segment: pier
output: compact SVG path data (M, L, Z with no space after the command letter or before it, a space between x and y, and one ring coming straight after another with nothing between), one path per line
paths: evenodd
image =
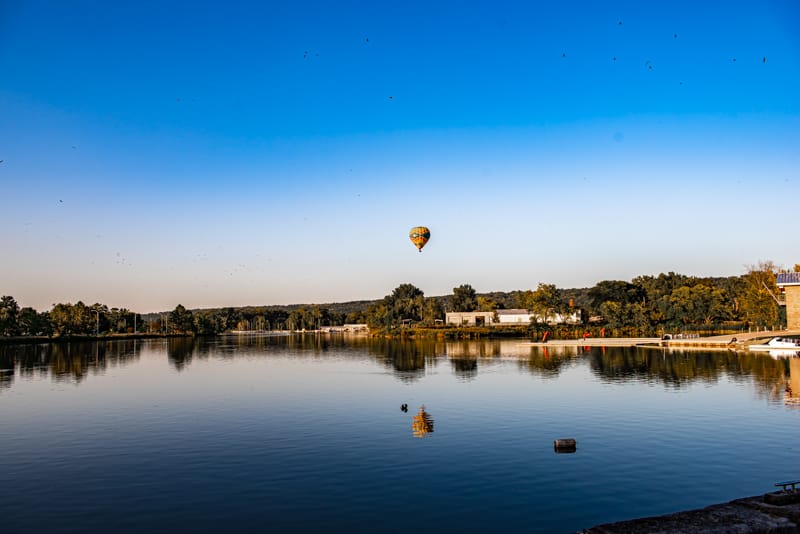
M545 342L530 342L524 344L529 346L550 347L627 347L664 348L684 350L723 350L746 351L749 346L774 337L800 336L800 329L792 329L790 330L749 332L724 335L681 339L665 339L652 337L632 338L593 337L563 340L557 339L551 339Z

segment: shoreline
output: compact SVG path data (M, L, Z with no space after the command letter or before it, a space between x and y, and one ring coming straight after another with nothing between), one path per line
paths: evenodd
M144 339L177 338L194 337L190 334L183 334L135 333L126 333L124 334L109 334L97 336L93 335L67 335L54 337L42 336L22 336L0 337L0 344L36 344L59 343L73 342L96 341L114 341Z
M749 534L784 533L800 531L800 491L792 493L778 492L738 499L725 503L711 505L704 508L689 510L657 516L646 517L598 525L587 529L580 530L576 534L640 534L657 532L661 534L698 533L728 533Z
M543 342L529 342L522 345L543 347L552 346L575 347L638 347L652 349L685 350L719 350L741 352L748 352L748 345L755 344L758 340L769 339L775 337L800 336L800 329L790 330L755 332L732 335L713 336L683 339L676 339L664 340L660 338L593 338L564 340L554 339Z
M490 332L472 328L463 330L447 332L440 331L417 333L410 331L392 334L358 333L363 336L401 339L405 337L410 339L435 337L446 340L520 339L519 346L542 347L637 347L649 349L672 350L718 350L740 352L748 352L748 346L763 340L775 337L800 336L800 329L775 331L769 331L680 339L665 340L657 337L592 337L572 339L550 339L546 341L531 341L528 336L520 332L511 330L502 330ZM26 336L0 337L0 344L31 344L94 341L111 341L145 339L160 339L198 337L206 336L188 333L145 333L137 332L99 335L66 335L54 337L42 336ZM294 334L332 334L327 332L315 331L296 332L282 331L272 331L259 334L285 335ZM243 332L225 332L210 337L224 336L249 335Z

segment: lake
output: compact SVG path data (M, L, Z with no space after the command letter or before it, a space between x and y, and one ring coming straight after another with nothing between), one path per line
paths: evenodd
M524 340L441 342L295 335L276 337L234 337L0 346L0 523L3 532L282 531L323 532L338 531L569 532L608 522L699 507L771 491L774 481L798 477L800 359L775 359L767 355L632 348L538 348L524 345ZM574 453L556 453L552 443L558 438L575 438L578 447Z

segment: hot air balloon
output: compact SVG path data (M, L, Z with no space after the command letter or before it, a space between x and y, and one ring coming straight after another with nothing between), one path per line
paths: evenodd
M416 226L411 229L409 233L409 237L413 244L418 248L420 253L422 249L430 239L430 231L427 227L423 226Z

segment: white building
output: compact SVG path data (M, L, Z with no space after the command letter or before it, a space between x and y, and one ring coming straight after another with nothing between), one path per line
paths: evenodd
M534 316L528 310L522 309L502 309L496 311L498 319L498 323L503 325L512 324L530 324L531 320Z
M581 324L581 311L576 311L570 314L555 314L546 318L543 322L539 316L524 309L499 309L495 311L446 312L445 324L456 326L495 326L518 325L528 325L536 317L538 321L550 324Z
M494 312L490 311L474 311L472 312L447 312L445 321L446 325L463 326L488 326L494 324Z

